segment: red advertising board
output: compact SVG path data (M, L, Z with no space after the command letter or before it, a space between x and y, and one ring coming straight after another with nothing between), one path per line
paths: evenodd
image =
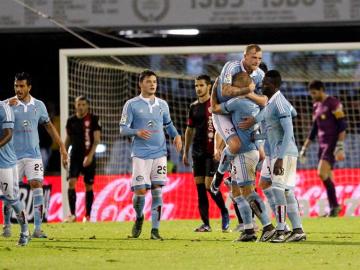
M111 175L109 176L96 176L94 188L95 196L91 218L91 221L117 221L134 220L135 213L132 207L132 193L130 189L130 175ZM191 173L182 173L168 175L168 183L163 189L163 194L164 202L162 216L162 220L181 219L199 219L197 204L197 195L193 177ZM326 192L321 182L316 175L316 170L299 170L297 174L297 185L295 192L299 202L303 216L318 216L328 212ZM340 169L335 171L336 189L339 200L343 207L341 215L360 216L360 169ZM44 181L52 186L47 219L50 222L58 222L63 220L61 186L61 180L59 176L48 176ZM84 189L83 181L79 180L77 187L77 203L76 208L77 216L80 220L85 214ZM146 194L145 214L145 218L150 219L151 215L151 193ZM220 218L220 213L216 206L210 199L210 218ZM229 208L233 214L232 204L226 187L222 187L223 195ZM0 221L3 219L0 213Z

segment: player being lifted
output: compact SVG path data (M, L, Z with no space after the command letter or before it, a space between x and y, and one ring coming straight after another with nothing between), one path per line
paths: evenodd
M229 221L229 214L220 191L216 195L210 192L210 186L212 178L217 168L218 164L214 159L214 142L215 132L212 120L210 105L210 98L211 80L208 75L200 75L195 80L195 89L198 99L190 105L190 107L185 135L185 144L183 156L183 161L184 165L188 166L189 162L188 158L191 144L192 146L193 174L195 179L198 196L198 205L199 211L203 224L194 230L196 232L207 232L211 231L209 220L209 203L207 195L207 191L209 191L211 197L214 200L221 212L222 218L222 229L227 229L226 227Z
M253 101L260 106L265 106L267 101L266 97L260 94L260 87L265 73L259 68L262 58L262 52L260 47L255 44L251 44L246 47L244 54L244 58L241 60L227 62L224 66L218 80L218 84L216 89L218 102L222 103L236 96L244 96ZM241 147L241 142L238 136L236 136L236 130L231 120L230 115L214 114L213 117L214 126L216 130L221 136L226 143L226 146L222 152L218 169L211 185L211 189L215 194L219 189L219 187L223 178L223 174L229 169L231 162L239 151ZM245 72L249 74L253 81L248 87L240 88L232 85L234 75L240 72ZM260 159L263 159L262 154L260 154Z
M43 125L53 140L59 145L62 162L65 167L67 166L67 154L64 143L62 142L56 129L50 120L47 110L43 102L31 96L30 91L32 87L32 80L28 73L23 72L15 75L14 87L16 96L8 100L14 112L15 118L15 126L13 135L15 152L17 157L17 164L20 181L25 175L33 192L34 223L35 227L32 237L37 238L46 238L47 236L41 229L43 215L44 201L42 184L44 175L39 143L38 124ZM8 207L8 211L4 209L5 213L4 217L5 225L10 226L10 216L6 214L11 212Z
M297 201L295 197L294 190L296 178L296 168L298 152L293 132L292 113L292 105L286 99L280 91L281 81L281 76L279 72L275 70L270 70L265 75L262 88L263 92L269 99L268 103L261 113L263 117L257 117L260 121L264 119L266 127L266 138L270 153L270 168L272 184L272 191L274 198L275 209L277 225L275 234L271 241L277 243L288 241L289 242L301 241L307 239L302 227L299 210ZM285 227L286 213L292 225L292 233L287 239L285 235Z
M161 215L161 210L163 203L161 187L165 185L166 181L166 171L167 157L166 140L164 132L164 128L173 140L173 144L179 153L182 147L181 137L178 133L171 120L169 109L167 102L155 96L157 88L157 76L152 70L144 70L139 77L139 81L140 95L127 101L124 106L120 123L120 133L124 136L129 136L133 138L132 145L132 177L131 188L134 193L133 198L133 206L136 213L136 220L132 230L132 237L137 238L140 236L144 218L143 210L145 203L145 196L148 190L151 189L152 201L151 209L152 227L150 239L158 240L162 239L159 233L159 226Z
M330 96L325 93L325 87L323 83L317 79L309 83L309 91L314 103L313 110L313 123L311 131L300 152L300 158L305 157L306 150L311 143L315 138L317 136L319 144L319 150L318 155L319 159L318 170L318 174L322 181L326 189L330 210L329 217L337 217L341 209L338 202L334 182L333 183L334 177L332 171L335 161L341 161L345 159L344 148L344 143L347 125L345 119L345 115L343 111L342 105L337 98Z
M23 203L20 200L19 192L18 175L16 164L17 160L14 149L12 136L14 127L14 116L13 112L7 104L1 101L0 102L0 126L1 124L0 133L0 198L7 205L4 208L5 212L9 212L9 208L14 210L21 229L20 237L18 243L19 246L23 246L27 245L30 239L28 228L28 222L26 217ZM6 224L4 226L2 236L5 237L10 237L11 235L10 227ZM10 213L6 213L9 218L10 220Z
M231 114L231 118L232 122L236 128L236 133L242 143L239 152L235 157L232 163L232 195L236 203L242 218L244 225L244 231L237 240L247 242L257 240L252 219L252 211L258 216L263 226L263 232L260 241L264 242L270 240L275 233L275 229L271 222L264 203L254 189L256 174L256 168L259 161L259 152L251 137L256 127L254 126L247 129L240 129L237 125L244 117L251 116L256 116L260 110L259 106L250 99L239 97L233 98L221 104L217 104L216 91L213 91L212 107L213 113ZM251 83L251 79L246 72L241 72L233 75L233 85L240 87L245 87Z

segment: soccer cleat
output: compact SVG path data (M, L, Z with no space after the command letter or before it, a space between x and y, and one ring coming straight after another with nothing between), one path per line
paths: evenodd
M11 237L11 225L4 225L3 227L3 231L1 235L6 238Z
M227 212L223 214L222 217L222 232L229 232L230 222L230 220L229 213Z
M29 234L20 233L20 237L17 244L19 246L26 246L29 242L31 238L30 239L30 234L28 233Z
M273 235L274 236L276 232L276 230L272 224L269 225L265 227L264 228L262 232L261 236L258 241L259 242L267 242L272 239Z
M203 224L198 227L194 229L194 232L211 232L212 230L210 226L208 225Z
M305 241L306 239L306 235L303 231L302 229L297 229L295 230L294 230L291 234L286 240L286 242L294 242Z
M336 206L338 207L335 207L330 210L329 217L338 217L340 212L341 212L342 209L341 206Z
M64 219L64 222L67 223L72 223L76 222L76 216L74 215L70 215Z
M274 235L270 241L272 243L284 243L286 240L284 231L276 231Z
M83 223L90 222L90 216L84 216L82 220Z
M135 224L133 225L132 230L132 237L134 238L138 238L140 236L142 229L144 218L144 216L143 216L139 218L136 218Z
M32 233L32 238L47 238L47 236L43 231L39 230L34 230L33 235Z
M158 229L154 228L151 230L151 235L150 239L155 240L162 240L164 239L160 236L159 231Z
M257 237L255 233L255 231L249 232L244 232L246 231L242 232L239 238L233 241L236 242L252 242L256 241Z

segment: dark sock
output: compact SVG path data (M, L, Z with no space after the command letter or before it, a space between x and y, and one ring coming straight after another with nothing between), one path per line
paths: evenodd
M209 190L208 191L211 197L214 201L220 210L222 215L228 213L228 211L225 205L225 203L223 199L222 194L220 191L215 195Z
M209 205L206 189L204 182L203 184L196 184L198 196L198 205L200 216L202 220L205 225L209 226Z
M239 225L240 224L244 223L243 222L242 218L236 203L234 201L233 206L238 220Z
M70 211L72 215L75 215L76 207L76 193L75 189L68 189L68 195L69 205Z
M224 174L221 174L221 173L217 171L215 175L215 185L216 187L220 187L221 183L222 183Z
M335 186L333 182L330 178L329 178L324 181L323 182L326 189L327 194L329 203L330 209L332 209L339 206L337 199L336 194Z
M91 191L86 191L86 195L85 199L86 205L86 216L90 216L91 215L91 211L94 198L93 190L89 190Z

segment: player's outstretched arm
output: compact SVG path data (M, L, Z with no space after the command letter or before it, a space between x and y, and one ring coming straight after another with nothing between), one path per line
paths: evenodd
M249 86L243 87L240 88L230 84L222 84L221 88L223 97L224 96L236 97L239 96L244 96L251 93L255 90L255 84L252 82Z
M55 127L50 120L49 122L45 123L44 126L48 133L51 137L53 141L54 141L59 145L62 163L65 168L67 168L68 164L68 156L67 151L65 145L62 141L60 137L58 132Z

